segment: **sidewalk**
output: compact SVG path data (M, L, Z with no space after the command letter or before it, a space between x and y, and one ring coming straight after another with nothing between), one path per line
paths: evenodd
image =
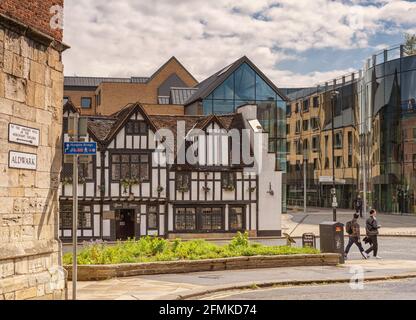
M241 286L246 286L270 284L283 284L287 285L293 282L317 282L352 279L352 266L358 266L363 268L365 278L411 277L416 277L416 261L404 260L353 260L336 267L305 267L244 270L232 271L204 272L180 274L145 276L114 279L96 282L78 282L78 299L85 300L103 299L120 300L140 300L175 299L189 295L199 295L210 292L220 291ZM71 289L71 282L67 286ZM68 296L71 297L70 289Z
M302 234L311 232L318 236L319 232L319 224L324 221L333 221L332 210L333 209L309 208L305 219L298 227L297 225L306 215L302 212L290 211L286 214L282 214L282 233L287 233L294 237L302 236ZM380 235L385 236L416 236L416 216L407 216L383 214L377 214L377 220L382 227L380 230ZM337 209L337 220L345 224L346 222L351 220L354 212L353 210L347 210ZM361 217L358 221L361 227L361 233L365 235L365 219Z

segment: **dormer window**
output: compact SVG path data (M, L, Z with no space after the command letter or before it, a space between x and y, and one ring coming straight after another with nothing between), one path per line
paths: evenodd
M127 122L126 127L126 134L131 135L147 135L148 131L148 127L146 123L144 121L136 120L131 120Z

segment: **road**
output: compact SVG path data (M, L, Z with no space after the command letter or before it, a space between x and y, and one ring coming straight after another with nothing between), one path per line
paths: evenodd
M402 280L364 283L364 288L361 290L354 290L347 284L319 285L314 285L291 287L286 287L263 289L228 292L219 293L203 297L202 300L403 300L407 299L412 300L416 300L416 279L404 279Z

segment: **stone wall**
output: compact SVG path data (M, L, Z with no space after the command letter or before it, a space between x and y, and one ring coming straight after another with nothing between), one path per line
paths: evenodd
M63 66L61 60L61 52L54 40L42 39L42 35L31 32L29 37L23 23L18 25L1 15L0 26L0 299L63 298L65 282L65 272L61 267L60 244L57 234L58 226L58 188L61 163L62 97L63 93ZM8 127L10 123L37 129L40 133L39 147L8 142ZM37 170L15 169L9 167L9 151L37 154Z

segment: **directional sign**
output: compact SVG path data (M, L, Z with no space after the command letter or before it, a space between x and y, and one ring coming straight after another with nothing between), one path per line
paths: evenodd
M64 142L64 154L71 155L96 155L97 150L97 146L96 142Z
M9 123L9 141L12 142L38 147L36 146L39 146L39 142L40 130L38 129L28 127L11 123Z

